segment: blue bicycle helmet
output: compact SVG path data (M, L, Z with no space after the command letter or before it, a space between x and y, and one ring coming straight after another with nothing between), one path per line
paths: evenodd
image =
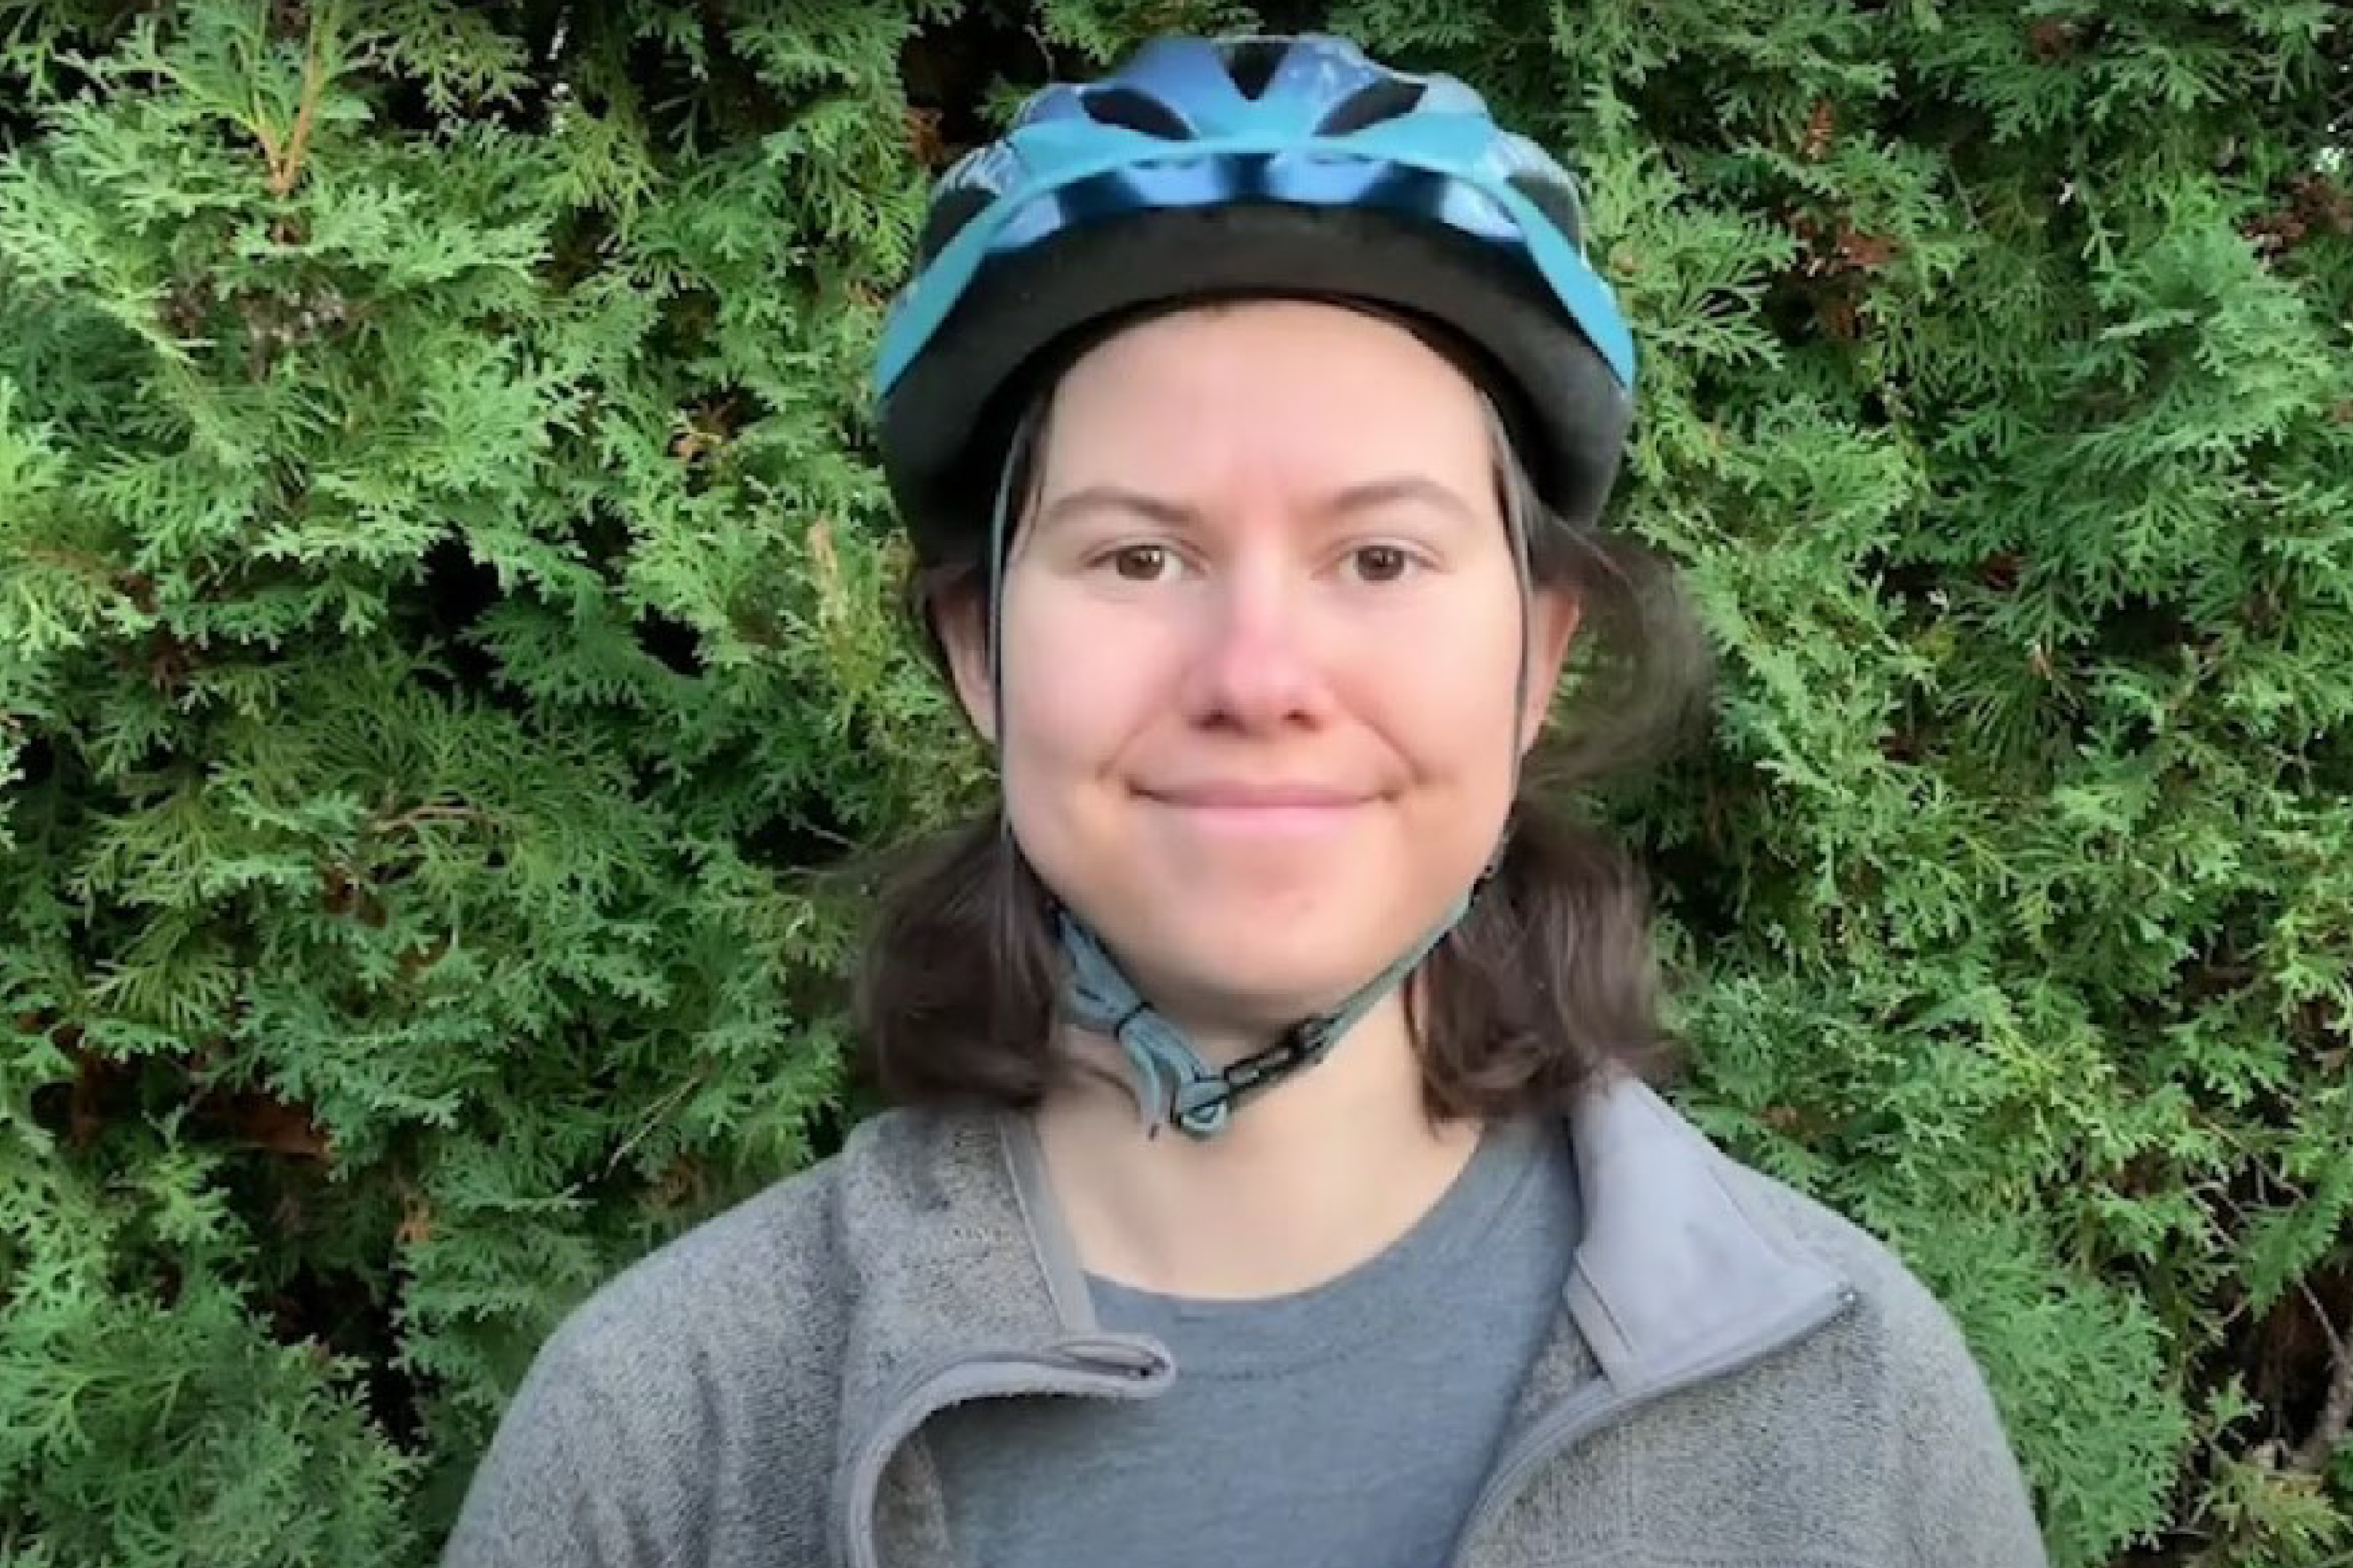
M887 320L876 376L885 474L922 559L969 552L976 534L989 535L992 640L998 562L1011 510L1009 455L1023 412L1084 347L1138 315L1216 298L1288 295L1352 303L1403 319L1463 365L1493 402L1538 497L1573 523L1591 522L1607 499L1630 418L1634 369L1630 332L1610 291L1585 260L1582 211L1575 180L1535 144L1496 125L1478 93L1452 77L1394 72L1337 37L1158 40L1098 83L1050 86L1030 98L1005 138L965 155L938 183L918 247L917 271ZM1235 1105L1321 1060L1352 1025L1410 973L1468 910L1468 890L1422 938L1331 1012L1301 1020L1261 1051L1215 1069L1145 1002L1094 934L1067 908L1057 911L1069 1016L1115 1038L1128 1056L1145 1122L1211 1138L1228 1126ZM1527 525L1515 500L1510 521L1525 574Z
M1536 144L1497 125L1478 92L1451 76L1390 70L1343 38L1308 36L1154 41L1101 81L1048 86L1030 98L1004 138L966 153L937 182L918 245L915 274L891 308L876 366L880 448L892 491L921 552L979 526L1018 413L1042 381L1109 325L1152 308L1225 296L1281 295L1360 301L1416 318L1465 350L1502 405L1539 495L1571 521L1590 521L1608 497L1630 419L1635 353L1615 297L1585 258L1582 207L1575 179Z

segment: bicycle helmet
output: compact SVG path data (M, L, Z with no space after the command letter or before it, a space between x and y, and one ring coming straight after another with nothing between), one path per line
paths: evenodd
M1586 261L1582 204L1575 179L1537 144L1496 124L1480 94L1452 76L1390 70L1343 38L1308 37L1155 40L1099 82L1050 85L1030 97L1005 137L964 154L937 183L918 242L914 277L892 305L878 358L879 438L887 479L920 548L945 531L975 528L1030 371L1068 338L1144 306L1223 294L1294 294L1381 303L1449 329L1493 365L1540 495L1567 518L1589 521L1608 495L1630 416L1635 365L1630 334L1610 289Z
M1611 488L1630 419L1635 367L1630 334L1611 291L1586 260L1582 205L1575 179L1537 144L1496 124L1480 94L1452 76L1391 70L1344 38L1315 36L1157 39L1100 81L1049 85L1028 100L1005 136L962 156L936 184L917 245L915 272L889 311L875 368L879 442L887 480L921 558L987 528L993 668L997 574L1008 527L1017 420L1086 344L1136 315L1222 297L1291 296L1357 304L1413 321L1475 371L1542 500L1574 523L1594 520ZM1069 910L1058 913L1072 1016L1115 1037L1130 1056L1147 1123L1214 1135L1238 1100L1319 1059L1353 1021L1410 971L1468 909L1467 892L1435 930L1333 1013L1303 1021L1267 1049L1216 1073L1139 998L1107 952ZM1511 521L1525 583L1525 519Z

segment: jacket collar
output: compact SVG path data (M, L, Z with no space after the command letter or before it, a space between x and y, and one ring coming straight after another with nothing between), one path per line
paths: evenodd
M844 1152L836 1234L857 1289L845 1394L857 1405L887 1401L906 1377L942 1362L999 1351L1030 1354L1060 1343L1109 1339L1098 1326L1026 1119L1008 1114L892 1112L860 1126ZM1621 1075L1589 1087L1569 1118L1583 1219L1565 1306L1605 1376L1629 1389L1675 1375L1778 1321L1811 1312L1844 1287L1839 1274L1801 1248L1767 1209L1730 1179L1736 1167L1649 1087ZM844 1405L846 1426L879 1412Z
M1567 1289L1567 1308L1605 1375L1624 1393L1686 1377L1782 1324L1810 1319L1849 1289L1842 1276L1799 1245L1775 1215L1732 1179L1738 1168L1654 1091L1632 1079L1619 1078L1597 1086L1581 1099L1571 1117L1573 1146L1583 1194L1585 1221Z
M851 1299L842 1373L837 1504L847 1516L873 1503L882 1461L939 1405L982 1393L1018 1394L1027 1388L1150 1394L1175 1372L1165 1348L1139 1337L1105 1332L1096 1321L1027 1118L1008 1113L895 1111L860 1125L842 1153L835 1186L834 1242L847 1268ZM1584 1220L1564 1299L1568 1327L1546 1348L1529 1383L1528 1405L1556 1397L1597 1373L1620 1396L1700 1377L1820 1312L1847 1289L1839 1274L1803 1249L1733 1175L1738 1169L1649 1087L1620 1075L1591 1085L1568 1118Z

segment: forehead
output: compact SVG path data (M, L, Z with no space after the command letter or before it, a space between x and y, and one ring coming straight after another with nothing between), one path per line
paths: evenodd
M1058 384L1045 433L1045 483L1049 489L1108 480L1191 489L1262 479L1345 482L1371 469L1417 471L1472 484L1488 471L1494 456L1487 408L1477 388L1451 361L1398 321L1335 304L1289 300L1255 300L1183 310L1119 331L1082 356Z

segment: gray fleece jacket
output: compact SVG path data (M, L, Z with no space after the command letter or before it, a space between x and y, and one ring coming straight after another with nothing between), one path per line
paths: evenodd
M926 1418L957 1401L1026 1394L1148 1401L1184 1373L1160 1344L1099 1327L1033 1150L1000 1116L900 1110L860 1125L840 1154L694 1229L617 1277L567 1320L541 1352L480 1468L445 1556L445 1568L946 1568L958 1561L923 1436ZM2025 1488L1978 1369L1949 1317L1883 1246L1825 1208L1724 1156L1648 1089L1623 1079L1590 1092L1571 1121L1586 1221L1554 1334L1523 1388L1516 1425L1458 1547L1453 1568L2039 1568L2047 1563Z

